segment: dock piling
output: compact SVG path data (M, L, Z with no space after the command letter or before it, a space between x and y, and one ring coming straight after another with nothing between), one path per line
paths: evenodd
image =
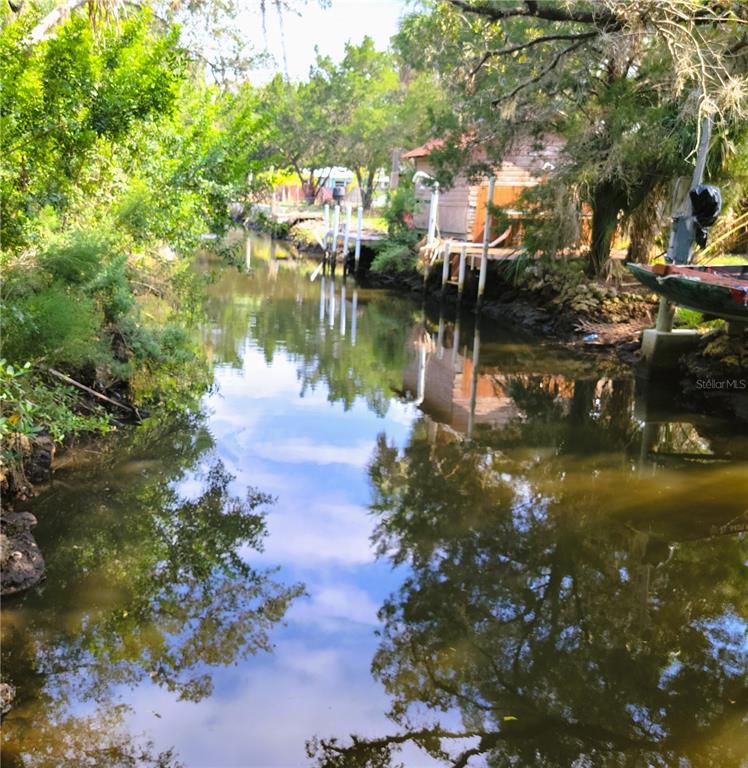
M439 185L436 181L432 190L429 209L428 232L428 238L427 240L429 244L434 241L436 233L438 218L439 192Z
M357 214L357 230L355 246L355 270L358 274L361 247L362 233L363 207L358 205Z
M441 293L443 298L446 291L447 282L449 278L450 260L451 242L448 241L445 245L443 251L443 266L442 270Z
M338 242L340 219L340 205L336 204L334 208L332 232L332 258L335 263L337 259Z
M462 300L464 287L466 263L466 245L462 244L460 251L460 255L458 275L458 305Z
M478 292L476 310L480 311L483 299L485 288L487 271L488 255L491 227L491 207L493 199L495 183L495 177L491 176L489 180L488 192L487 196L483 243L479 277Z

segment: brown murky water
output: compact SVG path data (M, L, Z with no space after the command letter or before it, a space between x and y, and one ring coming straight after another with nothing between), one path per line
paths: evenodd
M70 455L32 507L40 520L36 536L48 560L48 579L40 588L2 604L2 675L18 688L17 704L3 723L3 766L356 766L748 766L747 606L748 442L746 426L660 406L624 370L463 318L433 316L406 299L311 275L314 265L287 260L282 246L254 238L251 270L201 265L214 272L203 335L216 383L197 413L162 419Z

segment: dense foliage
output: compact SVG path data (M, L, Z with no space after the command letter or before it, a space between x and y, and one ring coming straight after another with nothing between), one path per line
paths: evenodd
M31 5L14 17L6 17L0 36L3 92L0 130L3 150L0 172L3 290L0 326L7 369L2 388L2 434L21 428L26 434L45 429L57 437L102 424L100 414L80 413L68 391L53 383L47 371L60 369L91 388L134 400L176 407L205 386L208 373L187 330L195 313L198 281L184 257L192 254L204 232L225 226L229 201L246 191L248 174L259 167L254 150L264 127L254 94L248 84L228 93L206 84L205 74L180 41L180 29L155 17L148 7L120 9L118 17L96 25L84 11L38 35L40 11ZM58 409L43 407L48 392Z

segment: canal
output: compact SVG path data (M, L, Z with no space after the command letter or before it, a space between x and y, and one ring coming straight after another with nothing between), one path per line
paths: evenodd
M211 276L202 339L216 382L198 410L162 418L62 456L53 481L30 506L40 521L35 534L49 566L47 580L37 589L3 602L2 675L17 687L17 701L3 723L3 766L187 766L191 768L326 766L745 766L748 750L746 667L748 656L748 436L745 425L695 414L637 386L630 371L602 358L574 353L466 316L440 315L410 299L314 273L316 264L290 258L283 245L252 235L251 266L229 267L207 258L198 266Z

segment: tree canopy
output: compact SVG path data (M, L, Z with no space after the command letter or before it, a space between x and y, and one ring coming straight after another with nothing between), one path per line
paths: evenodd
M565 144L560 164L530 202L544 211L549 250L567 245L558 236L578 239L580 228L563 226L565 220L581 217L585 205L591 209L590 270L600 272L606 265L616 225L629 222L639 230L632 239L648 243L662 217L656 215L674 177L690 173L701 115L711 115L718 124L709 169L710 179L719 176L736 152L745 152L745 121L747 87L745 7L678 0L632 4L615 0L598 3L577 0L568 3L452 0L425 4L403 21L396 45L407 63L416 68L437 71L451 98L453 107L440 123L448 142L435 158L444 168L464 167L486 171L519 135L542 141L547 134L559 136Z

